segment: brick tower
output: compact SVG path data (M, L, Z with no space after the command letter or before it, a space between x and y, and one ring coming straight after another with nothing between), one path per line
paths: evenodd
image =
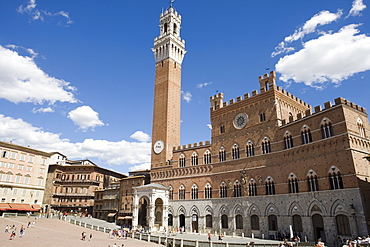
M181 17L171 5L165 12L160 15L160 35L154 39L154 48L152 49L156 62L156 68L153 117L152 134L151 168L167 166L167 161L171 159L173 147L180 145L180 111L181 89L181 66L185 52L185 41L181 39L180 34Z

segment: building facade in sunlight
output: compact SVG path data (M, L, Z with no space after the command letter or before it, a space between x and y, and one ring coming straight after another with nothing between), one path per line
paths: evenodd
M100 167L98 166L88 159L73 161L69 160L66 156L57 152L52 154L46 182L46 192L43 202L46 212L54 212L56 211L68 213L74 213L86 215L93 215L94 197L94 192L97 190L108 189L112 184L116 183L120 179L127 176L120 173ZM118 208L118 201L116 201L115 208Z
M154 41L153 50L156 62L152 143L151 174L151 182L165 186L168 198L156 197L149 191L146 197L142 192L147 188L138 188L137 194L144 198L147 202L138 204L134 210L134 226L140 226L135 219L147 204L147 222L142 222L141 226L177 228L183 228L189 232L213 232L275 239L290 235L290 232L304 240L314 241L320 238L332 245L337 236L350 238L369 234L370 224L370 165L365 157L370 155L370 130L366 110L352 102L340 97L314 107L276 85L276 76L273 71L258 78L255 84L258 89L226 101L222 92L210 97L210 118L212 126L212 141L198 142L180 146L180 113L181 65L185 52L184 42L180 35L181 16L175 11L173 7L169 7L160 17L160 34Z
M4 212L23 213L37 211L41 209L43 199L45 191L45 183L51 154L42 151L5 142L0 142L0 202L0 215Z

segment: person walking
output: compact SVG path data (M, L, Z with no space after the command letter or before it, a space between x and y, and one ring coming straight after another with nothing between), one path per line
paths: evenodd
M89 237L89 241L91 241L93 237L93 236L92 232Z
M5 233L8 233L9 229L9 226L7 224L5 228Z

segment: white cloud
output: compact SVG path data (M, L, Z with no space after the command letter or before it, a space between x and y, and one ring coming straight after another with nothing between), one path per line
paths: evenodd
M82 106L73 110L68 113L68 118L70 118L75 124L79 126L79 129L83 129L81 130L86 131L90 128L93 129L98 126L103 126L104 124L99 118L99 114L93 110L90 106Z
M366 8L366 6L363 2L363 0L354 0L352 4L352 7L347 17L350 16L357 16L362 14L360 12Z
M190 102L192 98L192 94L189 92L187 92L181 91L182 96L184 100L188 103Z
M150 164L150 158L151 142L129 142L124 140L116 142L112 142L105 140L86 139L82 142L73 143L69 140L60 138L61 134L57 134L43 131L41 128L35 127L21 119L15 119L10 117L6 117L0 114L0 140L5 141L11 141L15 144L26 146L48 152L52 152L57 151L66 155L71 159L92 158L96 158L100 161L110 165L121 165L130 166L140 164Z
M26 3L25 7L24 5L20 5L17 10L19 13L24 14L28 14L31 18L32 21L39 20L44 21L45 17L59 17L59 16L64 18L63 23L61 22L57 23L60 25L65 26L74 22L69 18L69 13L65 11L61 11L54 13L52 13L46 10L40 10L37 8L36 0L30 0ZM65 25L64 23L65 20Z
M50 107L45 107L47 108L40 108L38 109L34 108L32 109L32 113L50 113L55 111Z
M322 11L315 15L307 21L306 21L304 25L295 31L292 35L285 37L284 41L283 41L276 47L274 52L270 55L273 57L277 55L282 53L286 53L294 50L294 48L292 47L288 47L288 44L303 38L306 35L315 32L318 26L320 26L325 25L337 20L341 17L342 13L341 9L340 11L339 9L337 13L332 13L328 11L324 10L326 11Z
M198 88L202 88L208 86L212 84L212 82L207 82L209 83L197 84L196 87Z
M134 139L141 142L146 142L150 141L150 136L147 134L141 131L136 131L135 133L130 136L130 138Z
M30 54L32 59L33 59L38 56L38 52L37 54L33 49L29 48L21 47L23 46L19 46L12 44L10 44L5 46L6 48L10 48L10 49L19 51L20 50L26 51L29 56Z
M130 171L134 171L145 170L149 170L151 167L150 163L146 163L138 165L137 165L130 167L129 168Z
M76 89L68 84L69 82L49 76L37 66L32 57L24 56L19 55L17 52L6 48L0 45L0 98L8 100L14 103L25 102L29 102L37 104L41 104L45 102L52 104L57 101L73 103L77 102L72 92ZM29 49L29 52L34 50Z
M338 85L344 80L356 73L362 72L370 69L370 37L363 34L359 34L356 23L342 27L338 32L332 33L321 33L320 37L309 41L303 44L303 48L295 53L281 58L276 65L276 71L282 74L280 79L286 82L292 80L296 82L302 82L310 86L318 88L323 88L325 82L331 82Z

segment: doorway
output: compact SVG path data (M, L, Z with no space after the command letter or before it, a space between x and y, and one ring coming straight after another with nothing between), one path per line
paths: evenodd
M198 216L195 214L193 214L192 217L192 231L198 233Z
M324 225L322 216L318 214L314 214L312 217L313 228L315 240L316 242L320 237L325 243L325 236Z

